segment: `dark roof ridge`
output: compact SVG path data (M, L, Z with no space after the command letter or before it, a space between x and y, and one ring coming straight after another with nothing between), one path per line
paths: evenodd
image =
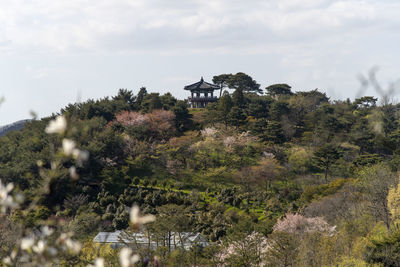
M202 89L207 90L217 90L221 88L217 85L210 83L204 81L203 77L200 78L202 79L198 82L185 86L184 89L187 90ZM205 86L206 87L202 87L203 83Z

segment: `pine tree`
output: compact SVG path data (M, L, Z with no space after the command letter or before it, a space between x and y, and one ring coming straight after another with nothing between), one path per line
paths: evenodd
M219 115L219 119L224 122L227 127L228 121L228 115L233 105L231 97L227 91L224 91L223 96L219 99L217 108Z
M234 106L241 108L243 108L245 104L245 100L243 92L241 89L236 89L234 93L232 95L232 102Z

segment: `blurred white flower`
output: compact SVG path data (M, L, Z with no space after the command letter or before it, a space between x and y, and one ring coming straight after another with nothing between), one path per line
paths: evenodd
M8 194L13 190L14 186L13 183L10 183L4 186L0 179L0 202L1 212L4 213L6 212L8 208L12 208L10 209L16 208L19 206L18 205L14 200L12 196Z
M76 254L80 252L82 246L81 245L78 241L74 241L70 238L66 240L66 245L72 252Z
M34 244L34 238L30 237L26 238L22 238L20 247L21 247L22 250L27 250L31 249Z
M81 150L77 148L76 149L76 145L75 141L72 140L67 138L64 138L62 142L62 146L63 152L66 156L71 156L78 161L79 164L81 164L89 158L89 152L87 151Z
M57 249L53 247L48 247L47 252L52 256L56 256L57 254Z
M89 152L87 151L76 149L75 148L72 152L72 154L73 158L77 160L77 161L81 163L87 160L88 160L89 156Z
M15 196L15 200L17 203L21 203L24 201L24 197L23 194L19 193L18 192Z
M67 122L64 116L57 116L55 120L50 121L48 125L45 129L45 132L48 134L56 133L63 134L65 131L67 127Z
M43 240L39 240L37 244L38 245L33 246L32 249L35 252L39 254L43 253L46 247L46 245L44 241Z
M59 237L57 241L59 243L66 246L66 248L70 250L74 253L76 254L80 252L82 246L79 241L75 241L71 239L72 233L62 233Z
M44 236L49 236L55 231L52 229L46 225L46 226L41 227L41 231Z
M135 205L135 206L132 207L130 211L130 220L133 225L138 226L155 221L155 216L150 214L142 216L140 215L140 211L139 207Z
M7 265L11 265L12 263L12 259L8 256L3 259L3 263L7 266Z
M14 249L11 253L10 255L3 259L3 263L6 265L13 265L13 262L11 261L14 261L17 255L17 251Z
M69 169L69 172L71 179L75 180L79 179L79 176L76 170L76 167L75 166L71 166Z
M104 259L102 258L97 258L95 261L95 265L93 266L98 267L104 267Z
M73 152L76 148L76 144L73 140L65 138L62 140L62 144L63 152L66 156L69 156L73 154Z
M3 198L5 198L8 194L8 193L12 191L14 187L13 184L14 183L10 183L5 186L1 183L1 179L0 181L0 199Z
M121 267L128 267L132 266L140 260L139 256L135 254L133 254L133 251L129 248L123 247L125 248L122 248L119 255L119 259Z
M104 267L104 259L100 257L101 258L97 258L94 260L94 264L90 264L86 266L88 267Z

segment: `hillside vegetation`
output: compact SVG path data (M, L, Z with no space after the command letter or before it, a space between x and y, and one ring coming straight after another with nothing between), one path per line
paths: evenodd
M147 225L146 230L161 237L171 232L201 232L212 244L205 248L172 251L162 247L155 251L145 250L138 252L143 259L157 255L161 266L351 266L400 266L400 231L398 224L400 217L400 188L398 184L398 171L400 160L400 105L386 103L379 106L376 98L365 96L355 100L331 101L327 95L317 90L294 92L285 83L267 87L263 95L255 82L245 87L239 74L239 82L231 77L216 76L215 81L233 89L232 94L224 92L218 102L203 109L189 109L185 101L178 100L170 94L147 93L144 87L137 94L122 88L115 97L68 105L58 113L67 120L68 128L62 135L45 133L45 128L54 117L27 122L22 130L11 132L0 138L0 176L3 184L14 183L13 194L21 193L25 197L18 207L4 212L0 220L0 235L9 237L0 239L0 257L4 258L20 245L20 239L48 224L55 232L73 232L84 248L72 256L58 255L61 265L85 266L101 256L109 266L118 266L118 251L103 247L95 247L91 240L98 232L126 229L130 226L129 208L137 204L143 213L156 215L156 221ZM62 151L63 139L73 140L78 148L89 153L87 161Z
M29 120L19 120L21 121L14 122L14 123L2 126L0 126L0 136L3 136L12 131L15 131L20 130L24 127L25 123L31 121Z

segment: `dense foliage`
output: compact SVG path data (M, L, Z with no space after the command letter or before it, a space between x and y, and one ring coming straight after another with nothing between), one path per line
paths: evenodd
M47 135L44 130L51 118L29 121L21 131L14 131L0 138L0 176L3 182L13 182L17 191L26 197L21 207L0 218L0 232L3 237L0 244L0 257L6 257L26 229L38 229L44 225L51 225L60 230L73 232L84 244L84 249L74 258L64 262L86 265L100 255L110 264L116 264L116 252L106 246L98 247L91 241L98 232L125 229L129 226L128 208L137 203L143 212L157 215L156 223L149 224L146 230L160 236L173 232L200 232L211 241L210 247L171 251L167 248L139 251L143 259L157 254L161 264L178 266L227 264L231 266L366 266L371 263L380 266L399 266L399 246L400 190L397 173L400 161L400 105L385 103L378 106L377 99L367 96L351 101L330 101L326 94L317 90L293 92L288 84L269 85L264 96L259 84L245 73L215 75L213 82L234 91L222 93L218 102L203 109L188 109L185 101L178 100L170 94L149 93L142 87L136 96L132 91L121 89L115 97L68 105L60 112L67 120L70 127L65 137L75 140L81 149L90 152L89 160L76 163L74 158L59 159L59 166L55 171L51 164L60 157L56 148L62 141L58 135ZM71 174L71 165L76 165L76 173ZM35 209L28 208L35 202ZM49 185L43 190L43 183Z

